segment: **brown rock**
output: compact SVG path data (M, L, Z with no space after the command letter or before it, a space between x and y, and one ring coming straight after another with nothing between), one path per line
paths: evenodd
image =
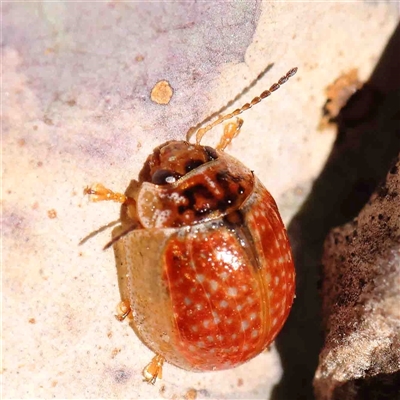
M400 160L392 167L385 182L375 193L355 220L331 231L326 241L323 259L322 307L323 322L326 335L324 347L320 354L319 365L315 375L314 386L317 399L400 399Z

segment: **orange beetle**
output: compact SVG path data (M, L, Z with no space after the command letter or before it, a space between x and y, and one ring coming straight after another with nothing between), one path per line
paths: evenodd
M199 145L203 135L216 125L241 113L271 94L297 72L296 68L291 70L275 84L251 102L198 131L195 145L185 141L170 141L159 147L148 157L138 182L127 190L126 194L115 193L99 184L85 190L93 201L112 200L121 202L123 206L121 225L114 230L112 239L119 271L122 298L120 320L129 315L133 320L135 331L141 339L156 355L144 371L145 380L153 383L161 374L164 360L181 368L193 371L209 371L233 368L257 356L273 341L287 318L293 302L295 287L295 274L289 241L275 202L270 194L247 167L223 151L240 129L242 120L226 125L220 144L215 148Z

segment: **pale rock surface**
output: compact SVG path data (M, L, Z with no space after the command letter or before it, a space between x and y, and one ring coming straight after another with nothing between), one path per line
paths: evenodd
M137 338L127 324L119 324L113 316L119 297L113 252L100 250L110 237L110 231L103 231L82 246L78 245L81 239L102 226L118 219L119 204L90 204L83 195L83 187L94 182L101 182L113 189L123 191L140 170L144 161L153 148L170 139L183 139L188 129L225 105L273 62L273 68L233 106L246 102L267 88L293 66L299 67L299 73L270 98L245 114L242 133L227 150L255 171L276 199L286 223L296 214L328 156L335 137L334 131L319 132L317 128L325 98L325 88L341 73L356 67L362 81L368 78L397 22L399 8L387 2L344 3L218 2L109 2L6 2L2 4L3 195L3 387L2 398L180 398L196 389L198 398L221 399L269 398L272 390L282 377L280 359L296 361L293 368L283 368L298 380L282 381L284 394L274 398L305 398L311 391L311 379L317 360L317 352L308 350L308 341L319 322L317 317L303 308L302 293L298 294L297 304L301 305L304 319L293 319L295 326L289 328L303 341L301 346L289 345L278 353L275 347L240 368L223 372L197 374L166 365L163 380L153 387L142 383L141 371L153 355ZM149 97L152 89L159 80L167 80L174 92L168 105L154 104ZM217 129L204 140L209 144L215 143L221 131ZM316 292L315 279L309 279L310 293ZM315 259L312 255L311 278L316 276ZM300 359L298 352L304 348L308 354Z

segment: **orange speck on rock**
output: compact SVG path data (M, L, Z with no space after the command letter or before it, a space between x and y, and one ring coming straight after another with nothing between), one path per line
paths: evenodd
M347 103L350 98L355 92L361 88L362 84L358 77L358 69L351 69L350 71L343 73L331 84L326 87L325 91L327 99L323 109L324 114L320 121L319 128L321 130L327 128L335 119L339 114L341 110Z
M49 218L51 219L55 219L57 217L57 213L55 209L49 209L47 213Z
M111 353L111 358L114 359L117 355L117 354L121 352L121 349L117 348L114 348Z
M151 92L151 100L156 103L159 104L165 105L169 103L171 99L173 94L173 90L168 81L164 80L163 80L156 83Z
M188 389L184 396L185 400L195 400L197 397L197 390L193 388L189 388L191 389Z
M35 324L36 322L35 318L31 318L27 321L31 324Z

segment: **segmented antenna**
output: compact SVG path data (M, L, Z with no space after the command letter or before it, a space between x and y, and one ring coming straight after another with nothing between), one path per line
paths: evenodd
M241 108L239 108L228 114L221 116L215 121L203 128L198 129L196 133L196 144L200 144L203 137L208 131L225 121L234 117L253 107L264 99L269 96L275 91L282 85L287 82L289 78L296 74L297 70L297 67L289 70L284 76L280 78L278 82L273 84L268 90L266 90L256 97L249 103L244 104Z

